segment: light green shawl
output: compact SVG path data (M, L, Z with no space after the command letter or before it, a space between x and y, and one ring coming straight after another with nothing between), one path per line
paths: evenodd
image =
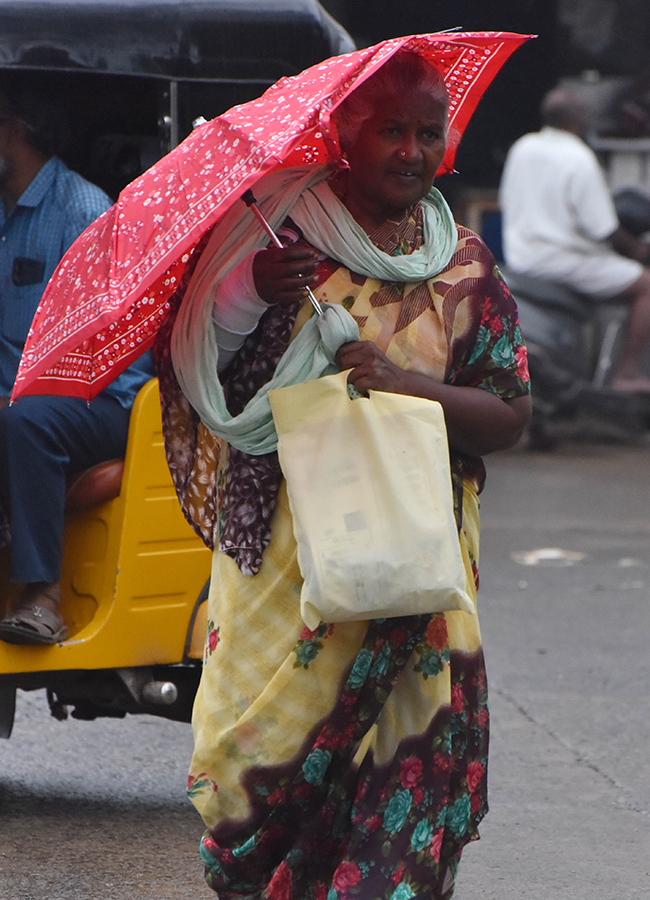
M339 305L323 304L324 315L312 316L286 350L270 382L263 386L237 417L229 415L217 371L218 350L211 318L215 285L244 258L268 240L253 215L238 203L218 222L191 279L174 326L171 342L172 363L182 390L208 429L239 449L257 456L272 451L278 444L267 392L338 371L333 358L341 344L359 339L359 330L353 318ZM254 193L271 226L277 229L289 214L309 242L350 269L368 277L398 282L415 282L431 278L446 267L454 251L457 239L453 216L443 196L434 188L423 201L424 246L410 255L392 257L377 248L324 181L331 175L331 168L306 168L277 171L257 182Z

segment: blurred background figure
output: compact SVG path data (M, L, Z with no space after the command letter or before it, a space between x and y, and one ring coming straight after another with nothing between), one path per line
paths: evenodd
M26 397L11 407L8 402L28 330L46 284L66 250L86 227L112 204L106 193L66 167L56 154L66 138L65 120L55 96L30 96L15 86L0 85L0 338L0 517L2 521L1 543L11 543L11 582L25 585L17 607L0 623L0 639L8 642L49 644L65 638L66 630L58 609L66 480L69 475L124 454L131 406L138 390L153 374L148 353L120 376L89 405L81 398L45 396Z
M642 356L650 337L650 245L632 234L620 224L610 191L596 155L585 142L589 121L589 108L577 93L558 88L548 93L543 100L541 110L542 130L525 135L515 142L508 154L502 176L499 199L503 217L503 248L506 263L513 272L560 283L592 298L595 302L616 300L629 306L623 351L611 385L618 390L650 392L650 381L641 371Z

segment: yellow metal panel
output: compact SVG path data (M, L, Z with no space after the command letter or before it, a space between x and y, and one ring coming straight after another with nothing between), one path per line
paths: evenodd
M54 647L14 647L0 642L0 673L70 669L94 669L181 662L196 601L210 573L211 554L187 523L178 504L165 459L157 381L153 380L141 389L132 412L121 493L119 497L94 509L67 517L62 582L62 610L69 628L69 640Z

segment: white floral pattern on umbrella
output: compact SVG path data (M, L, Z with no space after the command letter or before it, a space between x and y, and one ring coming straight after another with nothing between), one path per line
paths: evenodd
M327 60L296 76L279 80L258 99L234 108L196 129L184 142L123 190L115 205L85 231L65 255L45 291L28 336L12 397L35 392L93 397L149 346L169 309L168 301L198 240L259 177L280 165L323 164L339 156L330 114L347 94L401 48L417 51L442 71L450 94L448 149L439 172L451 171L458 142L481 96L505 61L529 36L500 32L456 33L403 37Z

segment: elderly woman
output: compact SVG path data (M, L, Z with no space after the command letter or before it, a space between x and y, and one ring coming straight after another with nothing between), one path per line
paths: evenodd
M337 170L282 175L282 186L261 187L272 200L285 203L284 248L259 249L219 276L219 253L227 236L206 236L197 264L180 293L185 295L171 340L171 358L158 348L169 459L187 513L207 534L216 518L219 551L214 554L204 672L194 711L195 747L188 792L207 825L201 848L208 884L223 898L248 897L293 900L450 898L463 845L478 837L477 825L485 814L488 725L486 682L477 617L461 611L305 628L298 609L301 580L285 486L275 453L252 455L213 438L179 392L179 381L193 406L200 409L214 372L197 360L202 337L185 310L208 302L218 349L218 366L232 415L240 411L268 379L312 313L304 291L349 311L361 337L341 345L335 360L358 391L379 390L434 399L442 404L448 432L457 523L471 597L476 595L478 551L478 494L485 478L481 455L513 445L531 414L526 359L513 302L484 244L469 230L457 227L443 198L432 184L445 150L447 99L443 78L421 56L401 51L349 96L336 115L343 161Z

